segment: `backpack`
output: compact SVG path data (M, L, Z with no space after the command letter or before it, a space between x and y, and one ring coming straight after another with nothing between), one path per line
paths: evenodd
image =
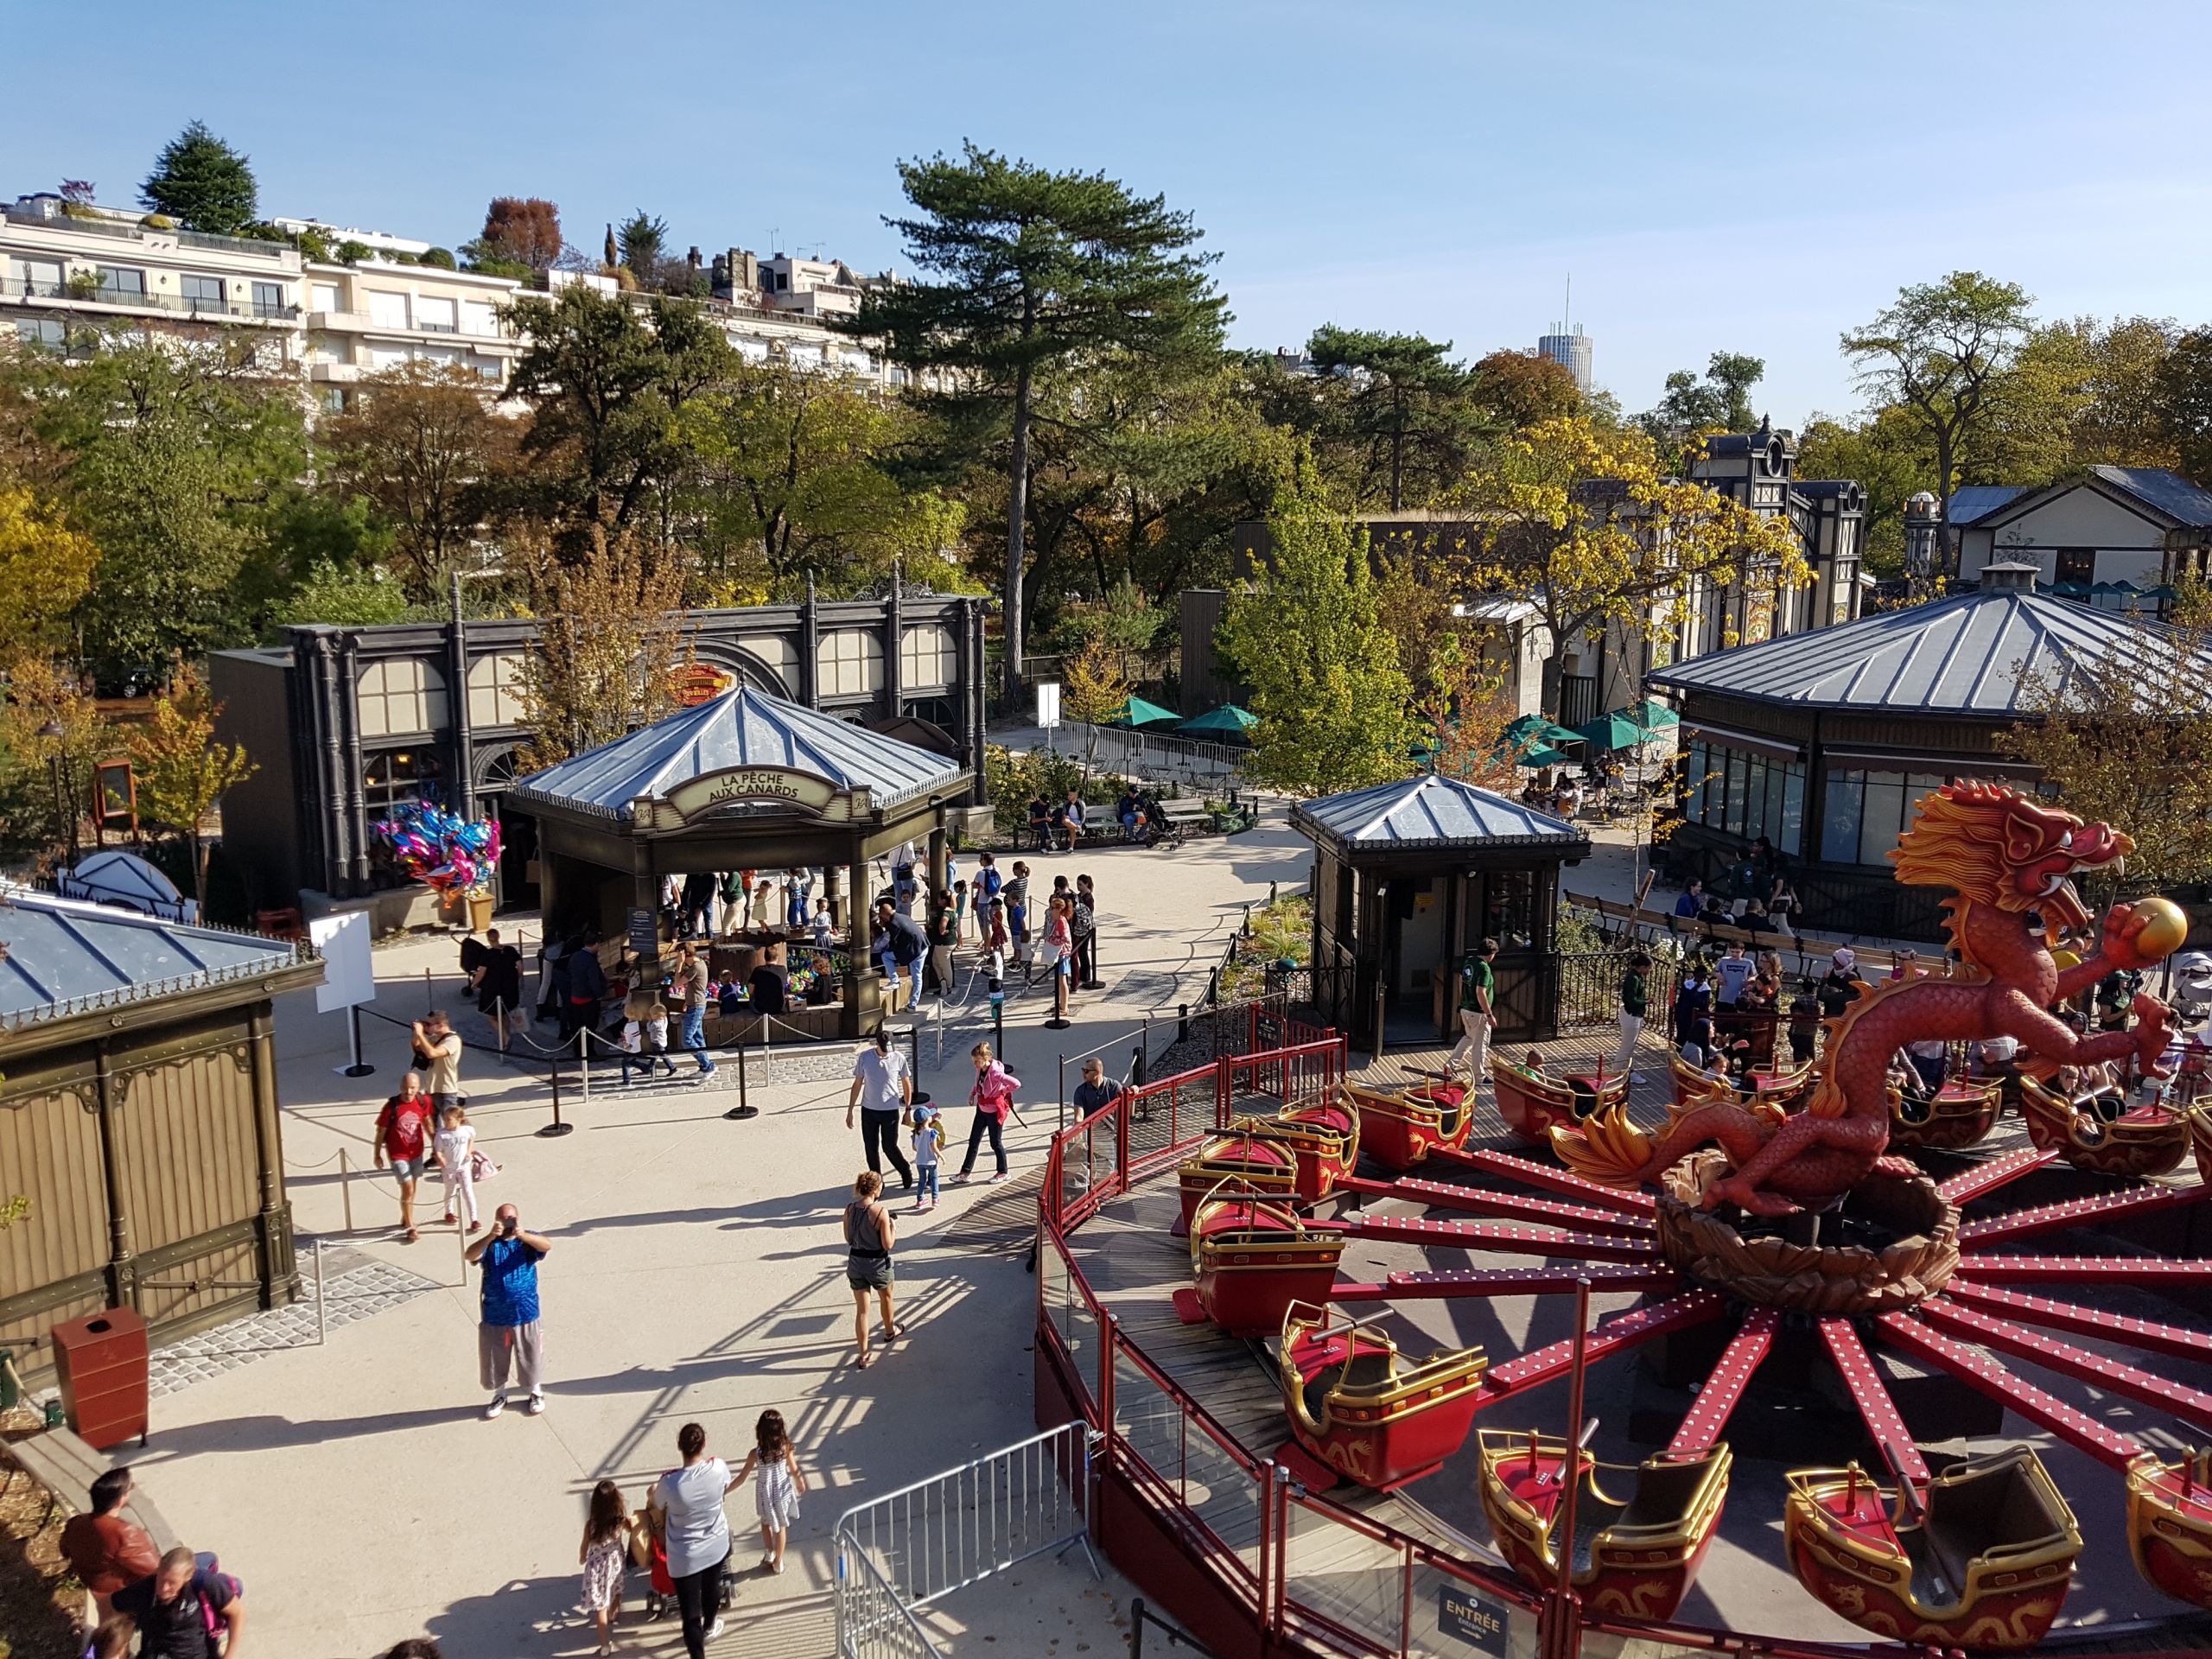
M980 880L986 897L995 897L1000 893L1002 885L1002 879L999 871L993 866L982 870Z
M243 1586L239 1579L223 1571L217 1555L212 1552L201 1552L195 1555L196 1570L223 1586L232 1601L243 1597ZM211 1637L222 1632L227 1626L208 1599L201 1596L200 1606L207 1630Z

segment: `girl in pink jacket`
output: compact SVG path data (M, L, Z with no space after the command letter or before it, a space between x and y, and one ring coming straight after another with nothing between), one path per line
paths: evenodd
M989 1042L978 1042L971 1052L977 1075L969 1102L976 1110L963 1166L953 1180L954 1185L968 1183L983 1139L988 1135L996 1164L996 1172L989 1179L989 1184L1001 1184L1007 1179L1007 1161L1003 1143L1004 1120L1010 1115L1017 1125L1027 1128L1014 1107L1014 1097L1020 1082L995 1059Z

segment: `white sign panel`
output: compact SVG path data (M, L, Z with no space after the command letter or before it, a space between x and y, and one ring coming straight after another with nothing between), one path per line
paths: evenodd
M371 947L371 914L365 910L313 919L309 924L309 938L325 962L325 979L316 988L317 1011L329 1012L373 1001L376 995Z
M1040 682L1035 686L1037 699L1037 722L1039 727L1047 729L1056 728L1061 722L1061 683L1057 682Z

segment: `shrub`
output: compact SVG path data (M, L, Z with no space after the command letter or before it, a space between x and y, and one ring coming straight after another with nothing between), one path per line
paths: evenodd
M332 250L327 238L318 230L308 229L299 232L294 239L303 258L320 263L331 263Z
M167 214L157 213L145 214L139 222L143 228L157 231L171 231L176 228L176 221Z
M372 257L372 251L365 245L356 239L349 238L339 244L335 251L338 262L352 266Z
M424 265L451 270L458 268L453 251L442 247L432 247L421 255L419 263Z

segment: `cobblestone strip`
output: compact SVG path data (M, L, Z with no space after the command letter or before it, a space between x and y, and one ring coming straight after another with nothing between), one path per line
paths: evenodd
M156 1399L290 1348L314 1344L317 1314L311 1294L291 1306L259 1312L156 1350L150 1359L149 1395ZM325 1330L334 1330L376 1315L440 1287L435 1281L398 1266L360 1258L359 1264L327 1278Z

